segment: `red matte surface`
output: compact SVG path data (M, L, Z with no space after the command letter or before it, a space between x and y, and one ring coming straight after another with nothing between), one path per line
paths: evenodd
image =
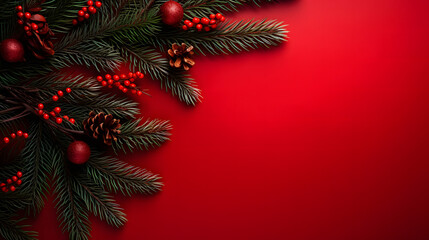
M203 91L204 101L195 108L186 107L164 92L160 90L156 82L146 82L153 97L144 97L141 105L146 117L170 119L174 126L172 141L153 151L130 155L122 159L161 174L164 178L165 187L163 192L153 197L118 198L130 220L123 229L117 230L93 217L93 239L151 239L159 240L182 239L309 239L366 239L370 240L391 239L429 239L429 111L428 107L429 67L429 4L427 0L368 0L354 1L336 0L324 1L296 0L242 11L227 17L236 19L261 18L279 19L289 23L290 42L278 48L231 56L199 57L192 72ZM62 239L53 207L51 202L34 224L42 239Z

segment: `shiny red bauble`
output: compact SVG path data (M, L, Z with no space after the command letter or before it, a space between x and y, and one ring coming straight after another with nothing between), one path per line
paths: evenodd
M75 164L83 164L87 162L89 160L90 156L90 148L87 143L86 143L82 141L73 141L68 147L67 152L67 156L69 161Z
M171 1L168 1L163 4L162 5L160 9L162 17L163 22L168 25L172 26L176 26L177 25L182 21L184 12L183 11L183 7L178 2L170 0Z
M10 63L13 63L21 61L24 59L24 48L22 44L22 43L15 39L4 39L0 44L0 55L3 60Z

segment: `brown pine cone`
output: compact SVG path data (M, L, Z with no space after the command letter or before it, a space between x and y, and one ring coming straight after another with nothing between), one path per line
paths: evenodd
M176 68L182 68L187 71L188 70L193 66L195 65L195 61L191 58L194 53L192 50L193 50L193 46L189 46L188 48L184 42L181 46L177 45L179 44L173 43L172 48L168 50L168 52L170 59L170 66Z
M121 132L119 129L121 126L119 119L114 119L111 114L107 115L105 113L101 112L97 114L95 112L91 111L88 119L84 120L83 124L84 128L84 132L88 135L96 139L97 139L101 136L105 144L110 146L112 144L112 140L117 141L117 135Z

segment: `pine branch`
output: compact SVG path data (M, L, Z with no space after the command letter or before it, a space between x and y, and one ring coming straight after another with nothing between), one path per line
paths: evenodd
M8 218L4 218L4 216L0 216L0 236L7 240L36 240L37 238L37 232L25 230L26 227L30 227L27 225L23 225L20 223L26 219L21 219L15 220Z
M128 122L123 124L120 129L122 133L118 135L118 140L113 142L112 146L115 152L118 152L118 150L122 150L124 152L128 150L132 152L136 148L141 150L159 146L165 141L169 140L170 133L168 132L171 128L171 124L167 121L155 120L150 121L148 120L141 125L142 119L136 119L138 120Z
M116 193L119 192L125 195L131 196L131 195L136 193L151 194L161 190L162 183L159 182L160 178L159 176L141 168L135 167L126 163L110 157L99 156L97 157L93 157L88 163L87 168L87 175L95 182L107 190L107 191Z

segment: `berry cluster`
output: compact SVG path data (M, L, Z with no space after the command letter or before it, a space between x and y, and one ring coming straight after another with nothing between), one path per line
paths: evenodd
M94 1L90 0L87 3L88 7L82 7L82 9L78 11L77 15L78 15L77 19L73 19L72 21L73 25L77 25L79 22L83 22L85 19L89 19L90 15L90 14L94 14L98 11L97 10L95 7L99 8L103 5L102 4L100 1L96 1L94 4Z
M32 19L32 14L29 12L23 12L23 7L21 6L17 6L16 9L18 18L19 18L17 22L21 25L24 25L24 29L27 36L31 36L33 35L33 31L37 33L39 33L39 29L44 27L44 23L43 20L45 19Z
M29 137L28 133L24 133L24 132L20 130L15 133L11 133L10 135L10 138L8 137L4 137L3 140L4 143L7 144L11 141L11 139L15 139L17 137L24 137L25 139Z
M101 76L97 76L97 81L101 83L102 86L106 86L110 88L114 86L124 93L127 93L129 90L132 94L136 94L139 96L143 94L143 92L136 87L136 84L134 84L135 79L140 78L140 79L144 77L144 74L139 72L134 73L130 72L128 74L124 74L116 75L111 76L110 74L106 74L104 78Z
M57 124L61 124L63 121L63 119L68 121L72 124L74 124L76 120L65 115L63 116L60 115L61 109L60 107L56 107L50 112L44 111L44 105L41 103L39 103L36 110L36 113L41 116L46 120L51 119L57 123ZM63 97L64 96L64 92L60 90L60 91L57 92L57 95L54 95L52 98L53 101L58 101L59 97ZM70 93L71 92L71 88L67 88L65 92Z
M200 19L201 18L194 17L191 22L191 20L186 20L184 21L184 25L182 27L183 30L188 30L195 26L196 30L198 31L202 31L203 29L207 32L213 30L211 29L216 29L219 22L224 22L225 18L222 14L218 13L216 14L211 14L208 18L204 17Z
M5 183L1 183L0 186L1 190L6 193L7 192L10 190L10 191L14 192L16 189L16 187L22 184L22 180L19 178L22 178L22 172L18 171L16 175L17 176L13 176L5 181L7 182Z

